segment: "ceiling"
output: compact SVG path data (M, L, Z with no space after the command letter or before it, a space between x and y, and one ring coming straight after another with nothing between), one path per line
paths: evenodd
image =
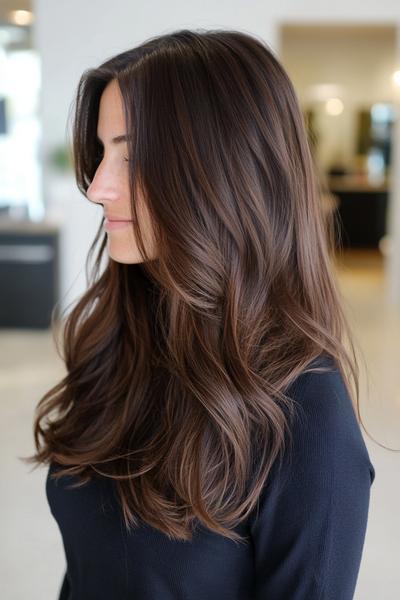
M33 10L32 4L32 0L0 0L0 24L4 25L5 24L9 23L8 18L8 12L12 10Z

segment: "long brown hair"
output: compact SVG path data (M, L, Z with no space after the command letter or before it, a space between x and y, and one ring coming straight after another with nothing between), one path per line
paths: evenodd
M300 374L312 369L312 363L324 353L332 358L342 374L352 401L358 402L358 363L334 271L335 234L333 220L322 210L321 189L296 93L287 73L264 41L243 32L224 30L182 30L148 39L144 44L121 53L82 75L77 90L73 129L73 153L77 185L84 196L95 174L101 149L96 138L100 95L109 82L116 79L121 91L129 138L129 178L134 229L144 258L140 264L122 264L106 258L104 269L99 268L107 243L101 226L88 253L87 262L99 246L87 288L63 323L63 358L68 374L39 401L33 430L37 453L27 460L39 463L54 461L62 466L53 476L76 475L80 486L99 475L113 478L128 530L141 519L175 539L192 539L191 525L197 521L232 540L243 541L232 529L253 510L273 464L283 456L294 408L287 391ZM157 239L158 257L149 261L135 210L138 190L145 195Z

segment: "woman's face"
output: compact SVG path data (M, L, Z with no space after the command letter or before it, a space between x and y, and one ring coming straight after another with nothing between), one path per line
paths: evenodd
M87 198L91 201L102 205L104 209L104 214L111 222L105 221L105 227L107 234L107 249L110 257L120 263L139 263L144 261L143 257L138 248L133 229L130 201L129 178L129 167L126 141L112 141L118 136L126 135L125 121L121 94L116 79L106 85L100 100L97 135L103 146L103 152L102 159L87 192ZM153 249L155 247L150 217L143 197L139 195L137 210L146 249L155 258Z

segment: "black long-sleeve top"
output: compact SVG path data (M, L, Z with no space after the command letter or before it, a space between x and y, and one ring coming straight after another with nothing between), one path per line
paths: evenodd
M280 470L274 465L260 497L259 508L235 529L242 535L249 536L250 544L238 544L201 526L195 533L192 541L174 541L145 523L128 534L125 529L111 480L100 477L75 490L64 488L73 476L65 476L58 481L49 478L57 464L50 463L46 483L46 492L51 511L59 526L65 552L67 567L60 589L58 600L351 600L354 594L366 532L371 487L375 474L349 397L339 371L326 373L302 373L292 385L289 396L296 402L297 417L292 425L293 443L290 460L285 459ZM328 356L317 364L332 365Z

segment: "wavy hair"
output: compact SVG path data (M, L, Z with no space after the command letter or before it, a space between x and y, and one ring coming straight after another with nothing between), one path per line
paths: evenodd
M254 509L274 462L281 459L290 436L294 405L287 391L301 373L326 369L311 366L323 353L329 355L341 371L353 404L359 400L358 367L354 343L334 271L335 221L322 209L322 189L296 93L286 71L264 41L242 31L185 29L154 37L84 72L77 87L73 129L73 155L77 187L85 196L97 168L101 148L96 138L100 97L107 83L116 79L121 91L129 139L129 188L134 230L144 259L140 264L122 264L107 258L100 268L107 240L101 225L87 255L86 269L96 247L97 253L86 292L77 300L68 316L60 321L66 376L43 396L37 406L34 427L36 454L26 460L39 463L54 461L63 467L51 476L75 475L78 487L99 476L113 479L128 531L141 520L176 539L190 539L196 522L235 541L243 540L233 529ZM149 261L136 213L138 191L144 194L152 221L158 250L157 258Z

